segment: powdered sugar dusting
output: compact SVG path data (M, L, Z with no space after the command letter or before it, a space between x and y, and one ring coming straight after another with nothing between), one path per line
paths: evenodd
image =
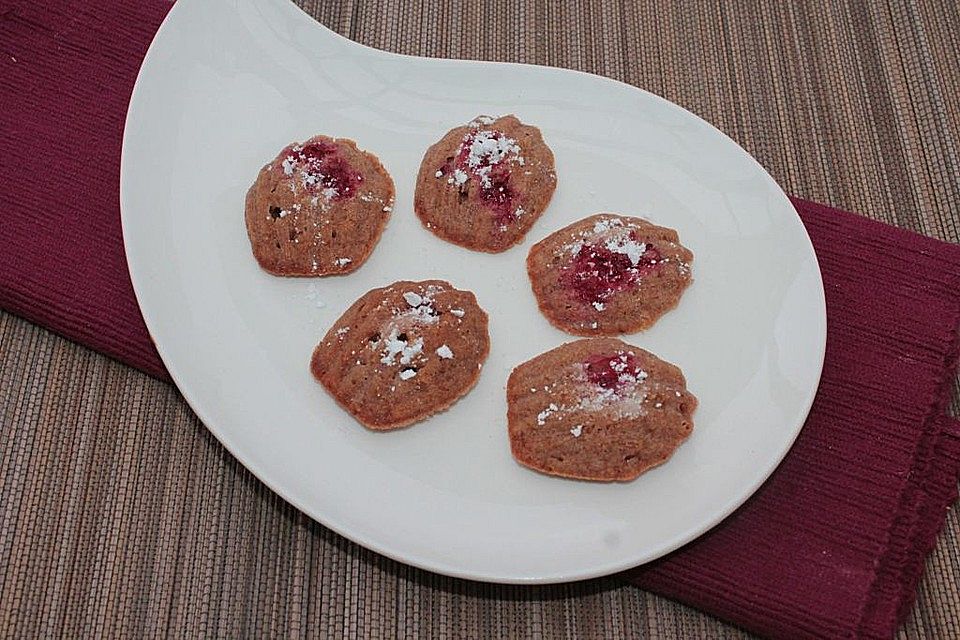
M576 408L581 411L594 412L612 410L618 418L631 418L645 415L646 411L643 405L646 398L646 393L639 389L630 394L619 394L611 389L604 389L599 392L589 393L581 399Z
M618 218L603 218L596 221L593 228L593 233L598 235L608 233L613 227L623 227L623 221Z
M382 352L381 363L388 365L394 365L399 355L399 364L404 365L410 364L414 358L422 353L423 345L423 338L419 337L411 342L401 337L401 333L397 327L393 327L384 341L384 348Z
M442 359L450 359L454 358L454 354L450 348L446 343L442 345L436 349L436 354Z
M569 404L550 403L537 415L536 422L537 426L544 426L554 416L561 420L566 416L578 413L610 412L615 419L635 418L646 414L644 403L647 397L647 390L644 381L647 375L644 371L634 375L626 371L620 374L622 379L621 386L617 388L605 388L594 384L587 380L582 367L577 366L571 373L571 377L578 382L579 399ZM583 430L583 424L577 424L569 430L574 437L580 437ZM550 390L544 386L544 391Z
M411 365L415 360L425 358L423 337L415 336L417 325L432 325L438 321L438 315L432 304L432 296L443 290L440 286L429 286L419 291L405 291L402 295L405 305L405 309L395 309L392 317L370 341L371 348L380 349L380 363L387 365ZM392 286L384 292L388 294L393 291ZM444 357L437 349L438 356ZM452 350L449 357L453 357Z
M567 252L574 255L580 252L587 240L598 240L611 252L626 255L633 266L637 265L645 252L649 249L651 245L636 240L630 237L630 233L633 229L618 218L602 218L594 223L592 231L581 231L576 238L565 246Z
M431 325L437 323L438 317L435 310L429 302L427 302L398 315L398 317L403 317L410 318L424 325Z
M399 319L408 319L421 324L430 325L438 323L439 314L433 306L432 296L441 291L443 289L435 285L431 285L419 293L412 291L404 292L403 297L407 305L407 309L395 312L394 316Z
M612 252L626 255L634 266L638 264L641 258L650 246L645 243L639 242L628 237L620 237L608 239L605 246Z
M661 239L657 245L643 240L644 228L631 220L608 216L591 221L590 226L569 232L564 243L555 250L555 256L562 259L560 266L561 283L585 305L592 305L596 311L603 311L609 298L621 292L635 289L647 276L659 272L670 259L662 257L661 250L673 252L677 249L677 244ZM593 324L582 324L594 328ZM686 273L680 268L681 275Z
M635 417L645 414L644 402L647 395L646 381L648 374L640 365L633 351L619 351L610 356L593 356L586 362L574 365L573 378L579 382L578 386L581 390L581 398L575 408L586 411L615 410L620 417Z
M482 168L487 168L501 163L510 156L520 157L521 149L515 140L491 130L482 129L464 138L464 144L469 144L469 150L466 159L467 165L476 172Z
M358 187L364 180L363 176L352 167L341 153L337 141L315 138L304 143L292 145L285 150L285 155L279 165L284 175L289 178L288 187L296 196L301 188L310 194L312 204L326 210L333 201L349 198L354 196Z
M312 301L318 309L326 307L326 303L320 296L320 288L315 284L311 284L308 288L305 296L307 300Z
M492 124L496 119L488 115L479 115L467 124L469 127L476 128Z
M537 423L539 426L543 426L548 418L554 413L560 410L560 407L554 403L551 402L547 407L538 414L537 419Z

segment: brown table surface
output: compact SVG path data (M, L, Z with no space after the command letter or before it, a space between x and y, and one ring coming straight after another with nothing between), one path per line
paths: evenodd
M415 570L358 547L303 516L259 483L220 446L193 414L175 389L10 315L0 316L0 637L65 635L270 637L323 636L376 637L566 637L735 638L749 635L699 612L608 578L537 589L470 583ZM707 119L753 153L789 193L824 202L948 241L960 242L960 171L957 150L960 125L960 6L955 2L580 2L529 0L415 2L302 2L301 6L326 25L362 43L407 54L526 62L567 67L610 76L660 94ZM954 509L930 558L913 613L899 634L904 638L959 638L960 630L960 519Z

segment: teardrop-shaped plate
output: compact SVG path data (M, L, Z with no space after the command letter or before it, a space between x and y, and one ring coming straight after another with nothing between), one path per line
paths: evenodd
M390 557L440 573L487 581L529 583L567 581L615 572L659 557L710 529L749 497L776 467L800 430L818 386L825 346L825 307L820 273L808 236L784 193L753 158L712 126L672 103L628 85L579 72L523 65L415 58L381 52L350 42L319 25L287 1L179 0L155 38L140 72L127 117L122 160L122 223L130 273L147 325L176 384L204 424L254 474L298 509L352 540ZM600 210L639 215L676 229L695 254L694 283L677 307L649 331L625 338L681 366L700 401L694 434L668 463L627 484L596 484L548 478L513 462L506 437L504 384L513 366L569 339L539 315L523 265L530 244L575 220ZM474 292L491 317L492 350L478 386L452 409L410 429L389 433L369 433L335 405L308 373L310 351L332 322L361 293L394 280L441 278ZM385 234L368 262L351 276L309 280L270 277L253 260L243 222L244 194L262 165L286 144L319 133L351 138L380 157L397 184L397 204ZM424 150L448 129L481 114L512 113L541 128L557 159L558 187L553 202L522 244L500 255L477 254L445 243L422 228L412 212L414 179ZM225 500L211 485L208 501Z

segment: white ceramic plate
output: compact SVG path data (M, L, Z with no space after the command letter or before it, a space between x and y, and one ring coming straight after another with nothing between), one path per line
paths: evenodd
M747 153L704 121L665 100L624 84L577 72L528 66L411 58L368 49L327 31L287 1L179 0L160 30L143 65L130 105L123 144L121 204L126 253L138 300L159 352L188 403L223 444L263 482L307 514L350 539L393 558L444 574L497 582L557 582L607 574L655 559L710 529L754 492L790 448L810 408L821 370L825 339L824 296L817 262L804 228L781 189ZM631 341L681 366L700 403L692 436L668 463L627 484L594 484L550 478L522 468L511 459L506 434L504 385L512 366L572 338L552 328L538 312L525 274L524 261L529 245L570 222L601 210L641 215L678 230L695 255L694 282L677 309ZM477 387L449 411L409 429L391 433L370 433L341 411L307 373L311 349L337 317L360 293L397 279L441 278L474 292L490 315L492 350ZM270 277L252 259L243 222L244 194L262 165L286 144L320 132L351 138L380 157L397 182L397 204L385 234L367 264L348 277L307 280ZM552 203L523 244L502 255L480 255L443 242L423 229L412 212L413 186L422 152L450 128L482 114L511 113L540 127L556 156L559 187Z

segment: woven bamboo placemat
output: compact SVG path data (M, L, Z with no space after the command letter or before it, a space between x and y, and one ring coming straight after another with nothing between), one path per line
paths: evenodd
M173 388L5 313L0 318L0 637L62 636L375 637L560 637L737 638L749 635L700 613L610 579L540 588L503 587L453 580L409 568L357 547L299 514L256 481L206 431ZM364 44L408 54L527 62L568 67L610 76L658 93L706 118L753 153L787 191L953 242L960 242L960 169L956 155L960 118L960 9L955 2L603 2L446 0L441 2L301 2L302 8L328 26ZM960 638L960 516L953 509L927 568L913 615L900 632L902 638Z

